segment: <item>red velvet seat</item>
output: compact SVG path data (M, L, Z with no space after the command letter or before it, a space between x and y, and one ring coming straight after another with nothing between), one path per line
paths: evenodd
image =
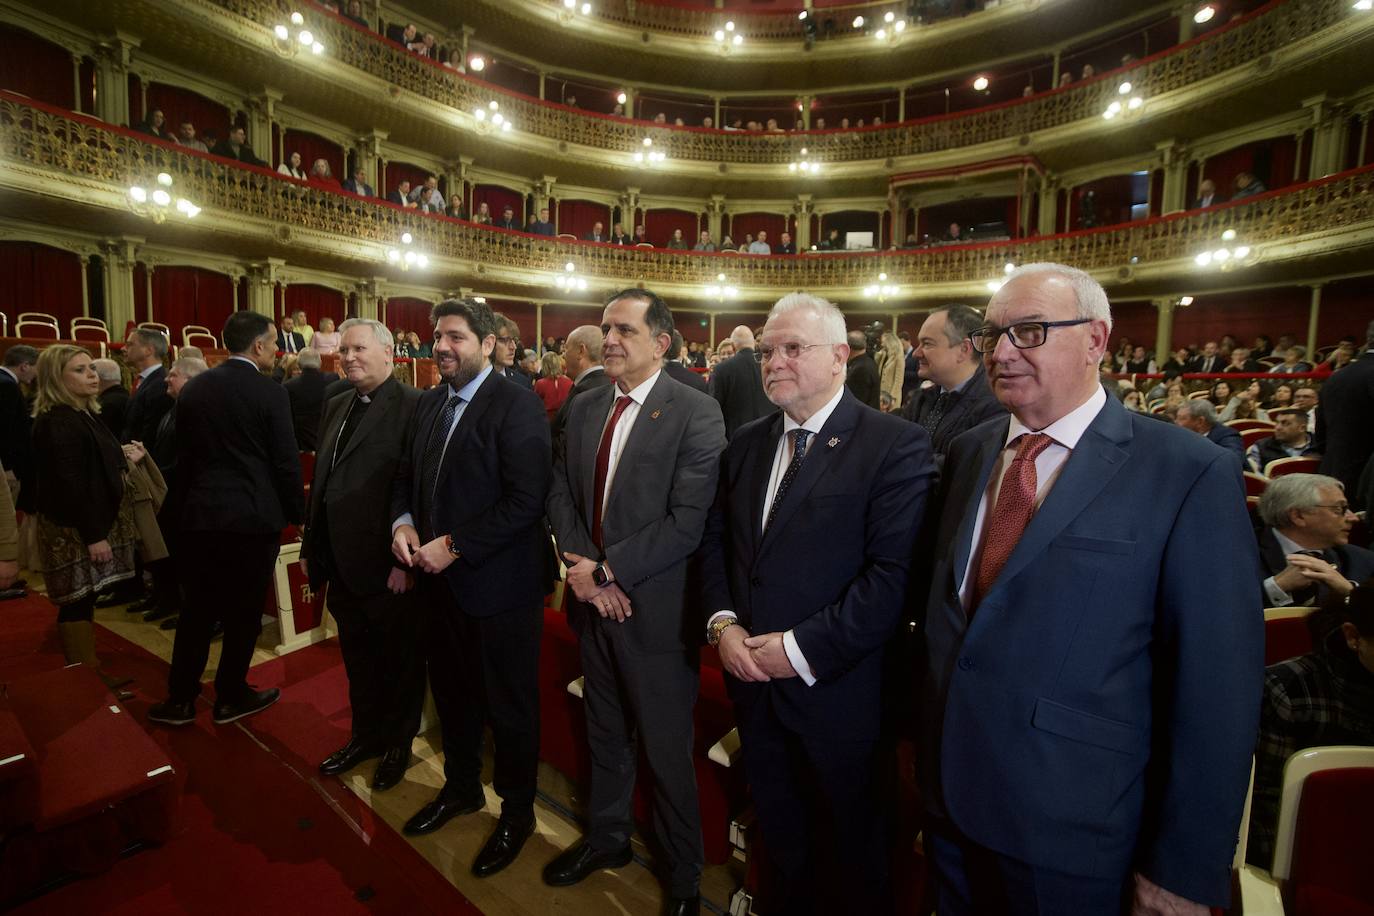
M1365 749L1370 756L1366 765L1319 770L1307 776L1300 790L1287 894L1294 904L1287 911L1301 916L1339 916L1343 914L1374 914L1374 885L1368 874L1370 851L1369 829L1374 820L1374 749Z
M1308 607L1282 607L1265 609L1265 665L1270 665L1311 652L1313 648L1311 635L1307 626L1306 618L1315 609Z
M1290 457L1270 461L1263 470L1265 476L1272 478L1294 473L1317 473L1320 465L1320 459L1312 457Z
M1244 429L1240 433L1243 444L1246 449L1258 442L1264 439L1272 437L1274 433L1273 429L1268 427Z
M1258 497L1262 495L1267 488L1269 482L1269 478L1257 473L1247 470L1244 474L1244 480L1245 490L1247 497L1252 496ZM1247 442L1247 447L1251 443Z

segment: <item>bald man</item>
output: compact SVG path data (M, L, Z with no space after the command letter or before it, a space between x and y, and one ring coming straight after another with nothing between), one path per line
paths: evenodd
M719 403L724 416L727 440L732 437L737 429L752 420L775 413L778 409L768 399L763 388L759 364L756 355L754 333L748 326L740 325L731 332L730 339L736 349L735 354L718 364L710 374L710 393Z
M562 353L564 361L564 374L573 379L574 384L567 397L551 422L553 454L557 455L566 425L569 407L574 397L585 392L612 383L605 374L601 363L602 335L599 326L585 325L576 328L566 337Z

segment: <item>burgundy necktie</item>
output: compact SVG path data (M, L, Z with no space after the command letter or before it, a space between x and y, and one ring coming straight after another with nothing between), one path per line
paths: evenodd
M970 618L997 578L1033 516L1037 486L1036 458L1055 440L1042 433L1020 435L1016 441L1016 453L1001 482L994 509L984 523L985 537L983 551L978 565L974 591L969 614Z
M602 520L612 441L615 429L623 413L632 401L628 395L618 397L613 411L603 432L596 456L595 466L592 538L598 549L602 549Z

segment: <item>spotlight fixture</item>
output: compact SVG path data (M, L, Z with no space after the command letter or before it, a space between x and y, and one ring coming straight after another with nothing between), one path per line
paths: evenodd
M1369 11L1374 8L1374 0L1358 0L1353 5L1353 9L1357 11Z
M1194 297L1190 295L1183 295L1177 301L1177 305L1181 307L1187 307L1192 305L1194 301Z
M412 267L423 269L428 267L429 259L426 254L416 251L411 247L414 241L412 234L404 231L400 237L400 245L396 247L389 247L385 254L388 263L399 268L403 271L407 271Z
M468 64L468 69L473 72L480 72L484 70L486 66L486 62L483 56L479 54L475 54L470 56Z
M579 292L587 290L589 284L585 278L577 276L575 264L570 261L565 264L563 273L555 275L554 283L562 292Z
M617 103L622 104L622 105L626 103L628 98L627 93L622 91L617 94L616 99Z
M789 163L788 167L789 173L799 173L814 176L818 174L820 169L820 163L811 161L807 158L810 150L806 147L802 147L799 151L799 158Z
M980 75L972 82L972 87L975 91L984 92L988 90L990 83L989 79L985 76Z
M1212 20L1216 14L1216 10L1215 6L1209 4L1201 7L1194 13L1193 20L1196 24L1204 24Z
M863 295L867 298L875 298L882 302L899 294L901 290L897 284L888 284L888 275L883 272L878 275L878 283L867 286L863 289Z
M474 110L474 117L477 123L478 130L485 133L493 131L510 132L513 124L499 110L499 103L495 100L491 100L486 108L478 108Z
M720 302L735 298L738 294L737 288L727 283L726 273L717 273L716 282L705 287L704 291L705 295Z
M1118 100L1112 101L1103 113L1103 118L1110 121L1137 111L1143 107L1143 97L1137 94L1124 101ZM1131 83L1123 83L1118 89L1118 94L1124 96L1130 92Z
M303 50L307 50L316 55L322 54L326 48L309 29L304 28L306 18L298 11L294 11L287 17L291 27L281 22L274 26L273 33L275 39L274 48L283 57L292 57Z
M666 160L666 154L660 151L652 150L653 142L651 138L645 137L642 142L643 149L634 153L633 158L637 164L650 164L660 162Z
M1232 245L1238 236L1234 230L1228 229L1222 233L1221 240L1223 244L1217 248L1200 252L1193 258L1199 267L1208 267L1215 266L1223 270L1231 270L1248 265L1253 262L1252 256L1254 252L1249 245Z
M155 187L150 191L139 185L130 186L128 194L130 209L137 215L150 219L156 224L164 223L173 208L188 219L193 218L201 212L201 208L185 198L177 197L173 207L173 197L169 190L173 184L173 177L168 172L160 172L155 178Z

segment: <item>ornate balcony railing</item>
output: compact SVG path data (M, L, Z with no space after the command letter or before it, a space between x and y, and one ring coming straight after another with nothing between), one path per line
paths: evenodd
M749 42L766 41L800 41L803 35L797 13L804 7L799 3L790 7L762 10L713 8L709 6L638 0L597 0L593 15L599 19L638 29L650 29L658 33L695 38L708 38L728 20L733 21ZM863 28L852 25L855 15L862 15L871 23L882 24L886 11L904 19L908 13L908 3L880 0L817 8L811 14L822 20L832 20L831 38L865 34ZM561 0L549 0L562 8Z
M509 91L408 52L371 31L320 9L311 13L311 26L337 60L397 87L469 113L495 99L524 132L569 144L630 156L641 149L646 136L673 162L785 165L798 159L803 146L812 162L871 161L933 153L1026 136L1034 132L1099 118L1113 101L1119 101L1118 86L1126 79L1148 100L1260 59L1330 27L1352 14L1348 0L1275 0L1225 27L1111 73L1039 95L961 113L864 129L774 133L743 132L667 126L580 111ZM186 3L209 4L255 22L267 33L281 14L273 0L182 0Z
M42 185L69 198L88 188L122 196L132 184L146 185L161 170L172 175L177 192L195 201L211 217L226 213L270 222L284 247L305 232L337 236L342 244L329 247L331 256L358 261L368 275L381 268L380 253L409 231L416 249L457 268L473 271L460 282L480 282L476 276L556 275L572 259L580 275L611 285L700 286L724 269L741 290L812 289L854 289L869 284L880 270L909 289L923 284L981 284L1000 277L1007 262L1058 261L1094 271L1118 271L1183 260L1219 246L1227 229L1261 256L1266 245L1374 225L1374 165L1226 205L1100 229L1020 241L908 251L821 254L767 257L634 248L561 240L490 228L440 216L427 216L380 201L288 179L266 169L243 166L36 103L10 93L0 92L0 185L15 182L17 172L40 173Z

